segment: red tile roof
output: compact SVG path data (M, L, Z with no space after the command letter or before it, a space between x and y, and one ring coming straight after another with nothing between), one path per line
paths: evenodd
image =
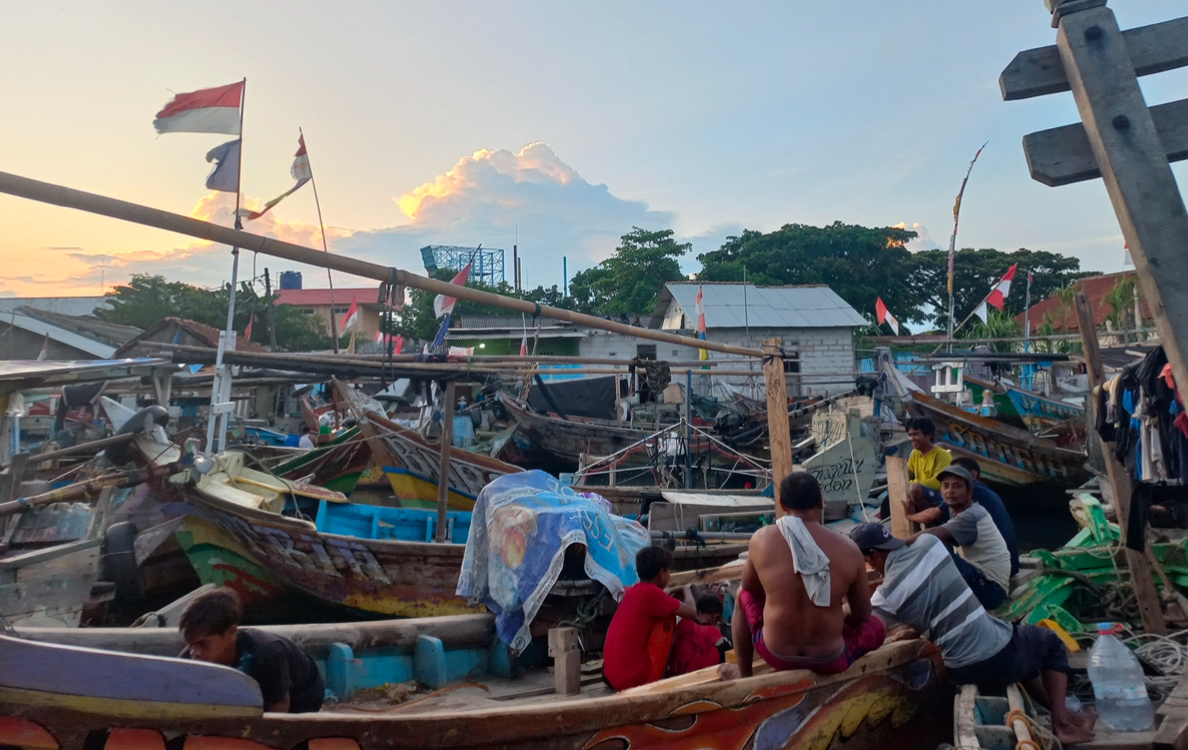
M331 305L331 289L287 289L277 291L278 299L278 304L307 307L326 306ZM376 305L378 297L378 287L374 288L337 288L333 290L334 306L349 306L353 298L360 305Z
M1135 271L1130 271L1084 278L1074 283L1075 290L1085 293L1088 297L1096 325L1101 326L1113 311L1103 298L1122 280L1134 277ZM1045 313L1049 315L1056 330L1070 333L1079 331L1079 324L1075 307L1067 312L1067 330L1065 330L1064 314L1061 309L1059 296L1054 294L1048 298L1031 306L1030 319L1033 334L1042 325ZM1142 315L1148 319L1152 316L1146 300L1142 296ZM1021 312L1015 319L1022 326L1024 322L1024 316Z

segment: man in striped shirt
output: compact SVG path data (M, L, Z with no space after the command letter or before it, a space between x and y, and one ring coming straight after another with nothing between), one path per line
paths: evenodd
M966 583L944 544L933 535L919 535L909 543L893 537L883 524L864 523L850 533L869 565L885 579L871 597L874 614L889 626L904 623L912 629L897 638L915 637L917 633L940 647L950 680L958 684L1005 685L1023 681L1032 695L1039 697L1051 711L1056 735L1065 745L1092 740L1094 715L1068 711L1065 702L1069 668L1066 649L1057 635L1048 629L1030 625L1013 626L989 615Z

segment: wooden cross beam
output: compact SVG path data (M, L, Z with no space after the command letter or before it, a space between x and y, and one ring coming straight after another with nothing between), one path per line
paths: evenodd
M1188 107L1183 101L1148 110L1136 76L1188 65L1188 18L1122 33L1105 0L1046 0L1058 30L1056 49L1061 64L1058 77L1049 48L1033 50L1016 58L999 79L1005 99L1020 98L1068 89L1072 92L1082 119L1082 128L1028 135L1028 160L1048 178L1032 175L1051 185L1092 177L1085 151L1075 143L1078 131L1086 138L1094 165L1104 181L1178 384L1188 384L1188 253L1188 215L1168 160L1181 152L1179 125L1167 119Z

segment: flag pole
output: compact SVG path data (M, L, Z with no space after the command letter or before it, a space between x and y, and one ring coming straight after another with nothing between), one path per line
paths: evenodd
M333 343L333 350L335 354L339 354L339 342L334 301L334 290L331 270L327 267L327 273L330 295L330 325ZM328 248L318 193L311 163L309 163L308 145L305 144L306 157L310 170L310 180L313 190L318 217L322 243L324 252L328 253ZM299 126L299 134L304 144L302 129Z
M1030 325L1029 313L1030 303L1030 292L1033 272L1029 270L1027 280L1025 308L1025 319L1024 323L1025 331L1025 353L1029 352L1031 330Z
M224 390L230 395L230 373L223 363L227 343L235 336L234 319L238 278L239 248L236 244L232 249L233 263L230 287L226 329L219 338L216 356L216 369L214 381L212 385L210 413L208 415L206 453L207 459L217 453L221 446L222 439L226 433L227 414L223 412L216 414L216 404L222 404L221 397ZM234 228L238 231L243 229L241 218L239 213L241 201L241 184L243 156L243 139L244 107L246 96L246 77L243 77L239 110L239 160L237 165L236 194L234 217Z
M959 216L963 194L974 166L982 151L988 143L988 141L980 147L971 161L965 177L962 182L954 207L954 225L950 240L948 251L948 273L947 280L949 300L948 315L948 350L952 352L952 341L955 333L961 326L954 327L955 303L954 280L955 243L958 230ZM968 317L962 324L968 321Z

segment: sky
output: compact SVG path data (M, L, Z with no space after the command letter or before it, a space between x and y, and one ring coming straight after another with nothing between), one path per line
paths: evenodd
M8 5L0 35L0 170L230 225L235 195L206 191L206 153L229 137L210 134L155 134L152 117L175 94L246 79L242 184L245 206L256 206L292 187L289 172L299 128L304 130L331 251L422 273L420 247L435 243L507 249L519 242L526 286L563 284L562 257L571 275L608 257L630 228L669 229L694 246L682 268L696 273L697 257L743 229L771 231L787 223L905 225L921 233L913 249L948 246L954 196L974 151L988 141L965 194L957 246L1044 250L1077 256L1086 270L1122 271L1122 236L1100 179L1053 190L1030 179L1020 143L1025 134L1078 121L1071 93L1003 103L996 80L1017 52L1056 41L1043 0L979 3L926 0L911 2L545 2L209 2L199 3L59 1ZM94 296L140 272L201 285L218 285L231 277L228 247L0 194L0 296ZM245 229L321 248L313 192L308 185ZM1188 15L1188 0L1111 0L1122 29ZM307 287L326 285L323 270L245 254L240 279L301 269ZM1173 71L1141 79L1149 105L1188 97L1188 73Z

